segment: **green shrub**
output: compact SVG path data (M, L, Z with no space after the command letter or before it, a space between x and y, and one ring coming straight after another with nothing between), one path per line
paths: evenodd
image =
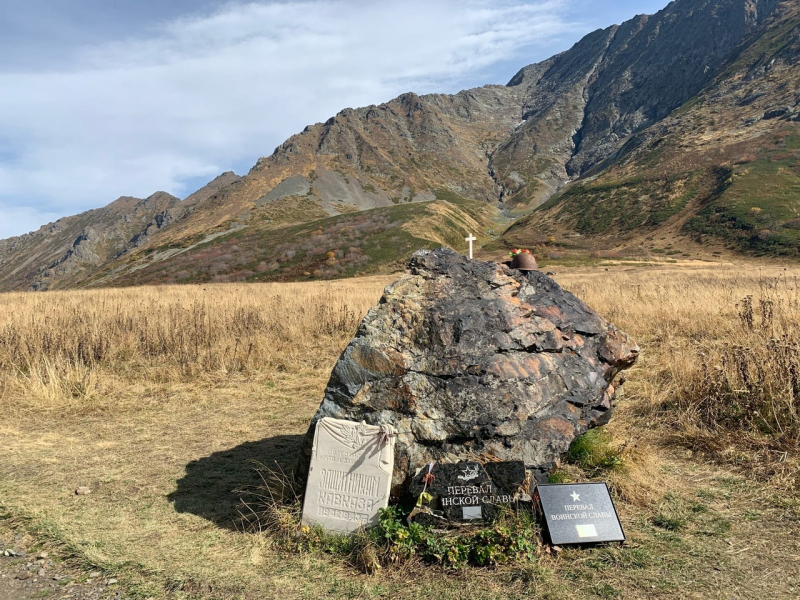
M548 476L548 483L552 484L573 483L574 479L566 472L562 470L557 470Z
M664 512L660 512L652 518L652 523L659 528L669 531L679 531L685 527L686 523L685 519L675 515L665 514Z
M537 546L538 528L533 521L532 515L520 513L503 515L489 527L477 531L463 534L437 531L413 522L407 525L405 512L399 507L392 506L380 511L379 525L372 530L373 539L391 561L404 560L417 556L427 563L439 564L448 567L458 567L468 564L480 566L496 565L519 559L530 560L534 558Z
M589 431L574 440L567 453L567 461L577 465L591 477L597 476L609 471L619 468L622 464L622 459L619 449L613 445L611 436L603 429L597 428Z
M301 508L300 500L290 482L283 473L275 473L265 470L265 486L249 491L243 525L246 530L256 532L269 532L279 548L289 552L322 552L341 556L354 566L366 572L373 572L384 564L404 562L416 558L426 563L451 568L459 568L467 565L490 566L521 560L533 561L540 543L540 530L531 511L503 511L493 522L480 529L471 527L468 531L440 530L407 520L409 512L400 506L390 506L380 511L378 524L347 535L330 533L320 527L302 526L300 522Z

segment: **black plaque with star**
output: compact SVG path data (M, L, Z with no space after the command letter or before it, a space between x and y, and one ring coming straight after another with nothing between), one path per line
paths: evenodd
M553 545L582 544L604 542L621 542L626 539L606 483L583 483L581 484L538 484L533 497L535 506L542 520L545 533Z

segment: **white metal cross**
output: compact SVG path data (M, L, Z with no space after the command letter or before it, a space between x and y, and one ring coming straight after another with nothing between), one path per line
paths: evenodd
M465 239L469 244L469 258L472 259L473 257L473 242L477 240L470 232L469 237L465 238Z

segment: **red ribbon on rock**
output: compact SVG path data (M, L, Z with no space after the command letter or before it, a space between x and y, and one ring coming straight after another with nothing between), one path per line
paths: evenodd
M396 434L391 432L386 425L380 425L379 428L375 435L376 436L381 447L387 444L391 438L396 437Z
M428 467L428 473L423 476L422 481L424 484L423 492L425 491L428 485L434 483L435 477L431 472L433 467L435 463L430 463Z

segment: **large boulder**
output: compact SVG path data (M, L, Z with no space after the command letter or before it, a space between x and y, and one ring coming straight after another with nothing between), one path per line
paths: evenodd
M497 263L474 261L447 249L415 252L405 275L387 288L378 305L370 310L334 368L322 402L306 434L296 474L301 485L307 476L316 422L324 417L393 425L397 432L393 485L395 496L405 491L415 470L431 462L455 462L461 460L521 460L538 479L556 466L574 438L590 428L607 422L611 415L615 375L634 364L640 350L632 340L539 270L525 274Z

